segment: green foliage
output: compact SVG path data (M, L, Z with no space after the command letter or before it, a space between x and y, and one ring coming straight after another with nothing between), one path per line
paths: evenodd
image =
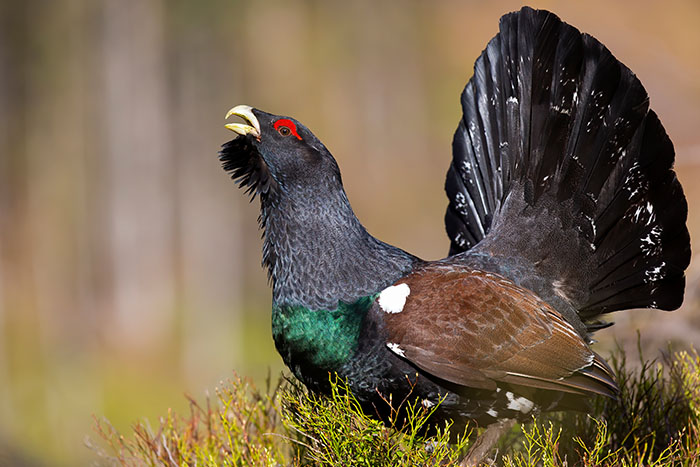
M675 359L665 358L660 361L646 361L639 350L639 356L641 367L639 371L633 372L626 370L628 366L626 356L621 352L614 353L610 361L621 389L620 397L616 400L602 398L596 401L594 412L608 424L611 444L614 449L622 448L626 450L638 449L642 443L646 446L645 450L651 457L660 455L669 445L679 438L681 434L694 418L687 377L688 372L697 372L698 368L680 364L691 360L688 353L678 354ZM577 422L582 429L581 433L585 435L591 440L599 429L593 424L579 416Z
M301 435L300 443L306 449L298 456L310 465L334 466L343 465L366 466L371 467L380 466L447 465L457 462L467 443L468 435L459 436L455 445L450 444L450 425L435 428L435 434L427 440L422 434L431 414L436 410L439 404L427 409L422 406L416 398L403 400L398 404L387 403L392 409L391 421L389 429L381 422L362 413L357 401L342 382L336 379L331 381L332 392L329 398L313 395L297 384L291 384L290 390L283 392L283 415L285 426ZM402 432L391 428L403 426Z
M620 397L616 400L600 397L592 401L592 416L584 413L559 413L542 415L528 426L522 425L523 439L503 460L507 467L581 465L586 466L695 466L700 464L700 358L696 352L681 352L662 361L645 361L640 354L641 368L636 371L627 370L626 356L619 350L610 359L621 389Z
M97 432L106 443L106 448L96 448L105 463L113 465L282 466L326 466L347 465L370 466L453 465L466 450L469 433L456 437L457 443L450 444L450 425L434 427L433 436L426 438L422 434L437 406L427 409L412 398L388 405L395 408L388 427L362 413L358 403L341 380L331 379L332 392L328 397L311 394L297 382L284 380L262 392L245 380L235 378L216 390L216 397L201 404L190 397L190 413L185 417L169 412L161 421L155 432L145 423L137 423L129 437L122 436L105 421L97 421ZM700 466L700 356L696 353L681 352L660 362L644 362L638 371L625 370L627 362L621 351L610 359L621 386L621 397L617 401L604 398L591 400L591 415L570 412L544 415L513 430L500 443L501 463L508 467L601 466Z
M100 448L96 451L111 465L138 465L167 466L194 465L211 466L278 465L283 462L287 444L284 439L273 435L279 431L280 423L276 394L280 386L262 393L249 382L237 377L217 389L214 407L208 396L204 407L188 396L190 411L188 416L181 417L171 411L160 420L158 431L153 431L148 424L139 422L133 428L133 435L130 440L121 435L105 420L96 420L96 429L101 438L107 442L109 454Z
M450 444L450 426L436 427L434 435L427 439L421 434L437 405L427 410L416 400L403 400L393 411L392 422L389 427L362 413L358 403L341 380L331 380L331 396L319 396L309 392L296 381L281 380L275 388L260 392L249 382L236 377L223 387L216 390L216 404L207 399L204 407L190 397L190 414L183 418L171 412L161 419L159 430L153 431L146 423L136 423L131 439L121 436L106 420L95 420L98 435L107 442L107 449L93 447L107 464L119 465L179 466L183 465L214 466L320 466L353 465L378 466L444 465L456 462L467 443L467 436L459 436L455 444ZM395 429L397 425L405 426L402 431Z

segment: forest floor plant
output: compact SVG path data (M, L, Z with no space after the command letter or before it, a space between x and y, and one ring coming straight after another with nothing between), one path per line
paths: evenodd
M96 419L96 431L103 442L88 444L100 455L100 465L199 466L425 466L452 465L461 457L479 430L475 427L464 433L450 433L450 425L433 427L431 436L424 435L435 407L425 408L415 400L385 401L395 407L390 427L362 413L357 402L342 381L331 380L332 392L328 397L312 394L295 381L283 377L273 386L269 377L266 391L259 390L250 382L235 375L201 403L189 396L190 412L183 416L171 411L161 418L156 429L145 422L137 422L128 436L118 433L107 420ZM590 414L572 412L545 414L515 428L501 440L495 462L508 467L553 466L700 466L700 356L694 351L678 352L653 361L644 361L638 370L627 370L627 357L619 349L609 358L621 388L620 399L596 398L591 400Z

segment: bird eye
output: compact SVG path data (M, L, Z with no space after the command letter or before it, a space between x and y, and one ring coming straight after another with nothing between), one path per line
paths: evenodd
M278 131L280 135L285 136L294 135L297 139L302 140L302 139L297 132L297 128L294 122L289 119L284 118L277 120L274 124L274 128Z

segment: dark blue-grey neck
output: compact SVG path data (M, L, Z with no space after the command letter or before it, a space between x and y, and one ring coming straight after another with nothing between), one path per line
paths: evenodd
M264 230L263 261L268 268L273 284L273 304L303 306L311 310L334 310L339 302L352 303L362 297L372 294L390 285L411 270L412 266L418 259L402 250L380 241L370 235L355 216L339 180L331 180L326 183L309 186L285 187L262 202L261 223Z

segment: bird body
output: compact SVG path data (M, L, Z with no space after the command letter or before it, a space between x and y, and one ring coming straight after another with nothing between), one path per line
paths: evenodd
M590 348L592 332L607 325L599 320L603 313L635 307L674 309L681 304L690 252L685 198L673 171L674 148L655 114L648 107L648 96L637 78L598 41L566 24L549 12L526 8L502 17L500 30L476 62L474 75L462 93L463 116L456 131L446 185L449 203L445 219L451 242L450 257L430 263L372 237L357 219L344 192L339 167L326 147L300 122L241 105L229 111L247 123L226 125L240 135L223 146L220 157L227 172L261 202L260 225L264 232L263 260L273 284L272 331L277 349L292 372L311 389L323 392L329 389L329 374L338 373L368 412L387 418L386 400L416 396L426 408L440 404L434 417L454 420L459 425L470 419L486 425L503 418L524 418L536 411L575 407L592 394L615 397L617 387L607 363Z

